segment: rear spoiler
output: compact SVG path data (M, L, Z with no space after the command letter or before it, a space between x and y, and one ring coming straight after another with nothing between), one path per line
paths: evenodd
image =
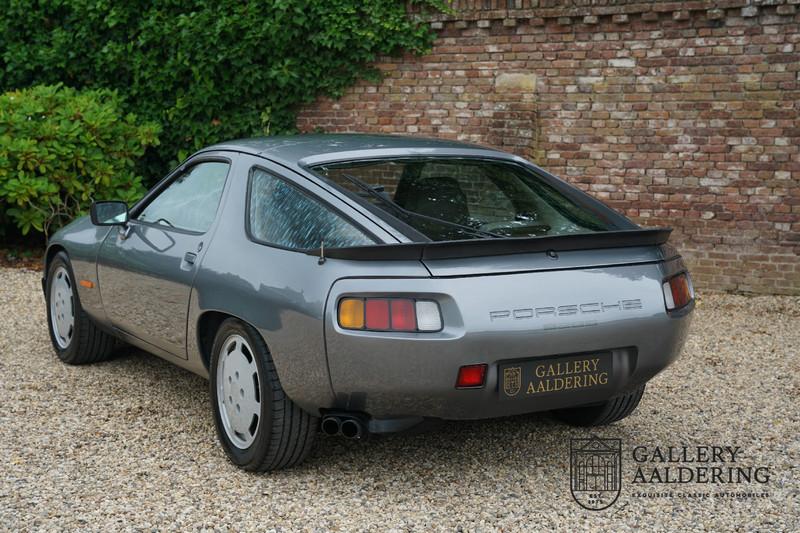
M667 242L673 228L649 228L643 229L624 230L525 238L474 239L436 242L385 244L351 247L315 249L306 250L305 253L323 258L371 261L400 260L426 260L468 258L553 251L568 251L661 245Z

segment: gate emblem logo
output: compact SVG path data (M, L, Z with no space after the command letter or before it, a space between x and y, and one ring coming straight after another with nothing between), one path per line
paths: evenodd
M521 388L522 376L521 367L511 367L503 369L503 389L506 395L510 396L514 396L519 392Z
M570 439L570 471L571 493L578 504L589 510L601 510L610 507L618 498L621 488L621 439L603 439L593 436L587 439Z

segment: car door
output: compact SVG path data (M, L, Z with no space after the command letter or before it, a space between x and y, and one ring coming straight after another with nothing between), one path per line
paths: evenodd
M229 160L218 158L204 158L191 162L161 184L131 211L131 218L127 226L111 230L101 246L98 256L98 280L104 308L113 326L148 343L179 357L186 358L186 324L191 287L198 267L212 232L231 164Z

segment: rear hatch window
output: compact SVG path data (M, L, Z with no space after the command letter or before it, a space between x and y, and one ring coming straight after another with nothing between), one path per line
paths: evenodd
M444 241L483 238L538 237L598 232L635 227L619 224L619 216L588 198L583 193L545 175L540 175L518 164L496 160L459 158L431 157L342 162L314 167L313 171L370 206L376 213L393 217L431 241Z

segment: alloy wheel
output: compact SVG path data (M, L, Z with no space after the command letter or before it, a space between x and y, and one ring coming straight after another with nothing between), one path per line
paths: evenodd
M261 399L258 368L253 351L245 338L239 335L231 335L225 340L218 356L216 381L218 409L222 424L229 439L237 448L246 449L253 443L258 431L261 415Z
M73 337L75 321L74 312L75 308L74 301L73 284L65 267L59 266L53 274L50 286L50 315L53 334L57 344L62 350L68 347Z

